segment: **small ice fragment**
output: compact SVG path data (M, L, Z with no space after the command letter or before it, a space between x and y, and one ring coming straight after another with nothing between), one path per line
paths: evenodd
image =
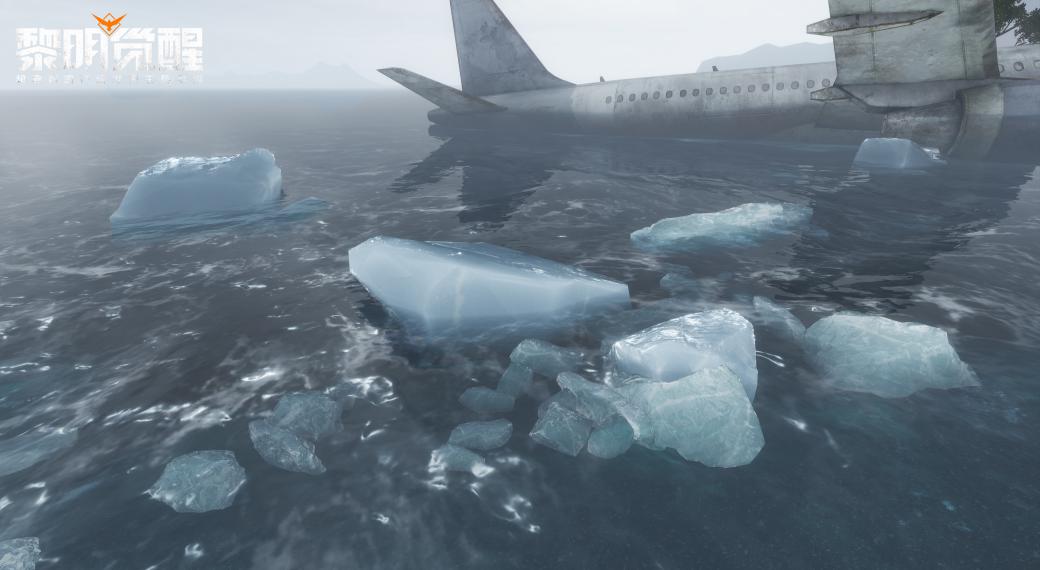
M923 148L911 140L898 138L870 138L863 141L854 160L854 166L869 168L873 167L878 168L901 170L903 169L916 170L931 168L945 164L935 153Z
M77 431L73 429L59 429L47 431L38 431L22 434L6 440L0 441L0 477L12 474L29 468L48 459L73 445L77 436Z
M792 204L762 203L749 203L718 212L692 214L687 216L663 219L648 227L636 231L631 234L631 241L642 248L695 248L706 246L752 245L774 235L788 233L805 224L812 217L812 210L808 207Z
M513 426L508 420L500 419L486 422L472 422L459 425L452 431L448 441L449 444L477 451L489 451L503 446L508 442L512 434Z
M130 186L117 210L109 219L113 224L128 223L153 219L177 217L214 213L240 212L273 203L281 197L282 176L273 154L265 149L254 149L235 156L206 158L192 157L169 158L159 162L138 174Z
M431 467L443 469L449 471L466 472L482 478L494 469L487 465L481 456L467 449L453 445L447 444L433 451L431 458Z
M537 415L539 418L543 417L551 404L555 403L569 410L575 411L578 405L578 399L573 393L567 390L561 390L541 403L537 411Z
M40 558L41 554L38 538L32 537L30 538L19 538L0 541L0 569L7 570L34 570Z
M341 403L324 394L313 392L287 393L279 401L270 420L274 425L290 431L303 438L315 440L322 436L338 430L342 427L340 419L343 407Z
M507 368L500 380L497 389L501 393L507 394L515 398L520 396L526 392L531 387L533 379L533 374L532 370L523 364L515 363L511 363Z
M467 408L478 413L498 414L512 411L515 404L515 398L507 394L490 389L486 387L472 387L463 392L459 399L460 403Z
M836 389L871 393L886 398L905 397L923 389L945 389L978 386L979 382L974 372L961 360L949 341L947 333L940 329L921 324L899 322L882 317L850 314L836 314L818 321L809 328L805 337L805 349L810 360L828 384Z
M765 444L758 418L739 378L725 366L700 370L694 374L672 382L637 382L620 387L620 392L647 411L651 426L646 431L653 434L650 441L640 443L652 449L674 448L684 459L699 462L712 467L734 467L749 464Z
M557 379L563 393L571 393L574 397L573 404L563 406L575 411L593 423L596 428L603 426L617 416L629 423L635 437L639 439L646 439L651 435L640 431L649 424L644 410L628 401L621 393L609 386L589 381L579 375L571 373L561 373Z
M510 356L511 362L526 366L536 373L549 378L556 378L561 372L572 372L579 369L584 364L584 356L580 352L562 348L541 340L528 339L521 342L513 351Z
M165 503L176 511L182 513L199 513L225 509L231 506L236 495L246 481L245 470L240 466L232 451L198 451L177 457L168 463L159 479L148 492L151 497Z
M804 337L806 328L802 322L789 310L776 304L767 298L756 296L753 300L753 304L757 318L764 325L775 329L800 344Z
M496 325L571 319L612 307L630 304L628 285L576 268L485 243L422 242L386 237L374 237L349 250L349 264L351 272L373 296L399 316L429 328Z
M289 471L315 475L324 473L326 469L322 462L315 454L315 445L310 441L268 420L258 420L250 423L249 428L250 437L257 452L268 463L276 467Z
M609 357L616 371L623 376L670 382L704 369L725 365L740 378L749 398L753 399L756 392L758 375L754 329L750 322L732 310L719 309L684 316L660 324L615 342L610 350Z
M604 459L612 459L625 453L634 443L635 435L631 424L621 416L615 416L590 434L587 447L589 454Z
M549 404L544 414L536 423L530 435L533 440L538 443L565 454L572 456L577 456L586 444L593 426L590 422L575 412L565 408L558 403Z

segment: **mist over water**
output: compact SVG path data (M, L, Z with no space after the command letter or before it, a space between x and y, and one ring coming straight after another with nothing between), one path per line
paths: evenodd
M895 176L850 169L855 148L728 142L430 132L424 103L405 93L257 93L2 95L0 103L0 440L42 427L79 429L75 445L31 469L0 478L0 539L38 535L44 557L39 568L882 568L1022 568L1040 565L1040 484L1039 314L1040 172L1035 165L958 164L929 173ZM767 330L757 330L760 379L755 405L767 444L752 465L735 469L713 469L638 447L611 461L567 457L530 442L538 401L523 399L509 418L517 428L508 446L486 456L493 472L483 477L431 470L430 454L458 423L478 418L456 402L466 387L494 384L507 364L513 341L422 338L402 328L349 274L347 250L374 235L441 241L482 241L574 265L630 284L634 308L558 329L543 338L596 355L604 342L680 315L720 306L748 312L755 294L789 307L807 324L841 309L943 327L963 360L977 372L982 388L931 392L892 400L826 389L791 342ZM313 196L329 206L293 219L257 219L147 235L113 234L108 220L135 174L167 156L233 154L255 147L270 148L283 172L286 205ZM629 233L666 217L720 210L750 202L784 202L810 207L814 213L806 230L749 248L714 248L688 253L642 251L630 244ZM345 383L360 401L343 415L345 430L317 444L328 471L319 477L281 471L263 462L250 444L247 423L267 415L284 392L323 389ZM206 448L232 450L249 478L229 510L181 515L145 494L171 458Z

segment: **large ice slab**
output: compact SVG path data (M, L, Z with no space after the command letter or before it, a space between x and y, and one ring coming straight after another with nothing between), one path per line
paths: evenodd
M19 435L12 438L0 441L0 477L19 472L29 468L48 459L73 445L76 440L77 432L73 429L59 429L46 431L37 431Z
M733 310L719 309L683 316L660 324L615 342L610 350L609 357L618 376L611 381L616 385L623 384L626 377L638 377L667 382L679 379L701 370L724 365L737 374L745 388L748 397L754 399L758 378L754 329L750 322Z
M168 463L159 479L148 492L151 497L165 503L179 513L199 513L225 509L231 506L237 494L246 481L245 471L239 464L231 451L214 450L193 452L176 458Z
M181 157L165 159L138 174L130 186L117 210L109 219L114 224L118 224L219 213L242 212L273 203L281 197L282 175L272 153L265 149L254 149L238 155L222 157Z
M904 169L917 170L932 168L945 164L935 153L923 148L911 140L898 138L870 138L863 141L854 159L854 165L867 168L878 168L900 170Z
M830 386L843 390L865 392L888 398L904 397L925 389L944 389L977 386L978 380L974 372L961 360L949 341L947 333L940 329L920 324L899 322L882 317L850 314L837 314L825 318L810 326L805 337L805 350L812 363Z
M530 435L535 442L570 456L577 456L585 446L587 442L593 427L592 423L574 411L569 410L554 402L547 407L544 413L537 421Z
M315 446L313 442L306 439L289 430L280 427L270 420L259 420L249 423L249 432L251 440L258 453L267 463L284 470L314 475L325 473L326 469L323 463L315 454Z
M510 356L511 362L526 366L536 373L549 378L556 378L560 373L576 371L584 364L584 357L581 352L565 349L544 341L533 339L528 339L521 342L512 352Z
M608 307L629 305L628 285L576 268L485 243L422 242L386 237L374 237L349 250L350 271L373 296L403 319L433 328L484 325L511 325L529 322L557 321L589 314Z
M641 431L653 435L640 443L653 449L674 449L685 459L699 462L712 467L735 467L751 463L764 445L764 439L757 416L739 378L725 366L703 369L692 375L670 382L638 382L625 385L618 390L632 402L644 408L649 424Z
M471 422L459 425L451 432L448 443L457 446L477 451L490 451L501 447L508 442L512 434L513 426L508 420L500 419L486 422Z
M805 224L812 217L812 210L808 207L792 204L766 203L749 203L718 212L694 214L682 217L662 219L650 226L631 233L631 239L637 246L655 248L678 248L707 246L750 245L772 236L790 232Z
M40 558L41 554L38 538L19 538L0 541L0 569L7 570L34 570Z

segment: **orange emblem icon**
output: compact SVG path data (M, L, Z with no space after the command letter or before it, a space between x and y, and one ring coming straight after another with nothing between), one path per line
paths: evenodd
M93 17L97 20L98 26L103 31L109 36L113 34L115 30L121 26L121 21L125 18L126 14L116 18L110 13L107 13L103 18L92 14Z

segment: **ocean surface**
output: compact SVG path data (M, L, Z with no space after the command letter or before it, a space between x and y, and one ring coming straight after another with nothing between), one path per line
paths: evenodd
M0 539L39 536L43 569L409 569L1040 568L1040 169L1033 165L955 163L930 173L885 175L850 168L855 148L754 143L430 132L425 103L408 93L166 93L0 94L0 441L42 428L78 429L75 445L26 470L0 477ZM430 456L457 424L477 418L456 400L468 386L495 385L513 344L420 339L405 329L349 275L347 250L374 235L427 240L487 242L577 266L630 284L633 309L562 327L543 338L596 356L604 342L676 316L722 306L746 313L755 294L789 307L807 324L840 310L940 326L982 385L892 399L827 389L792 342L767 330L757 331L760 379L755 403L767 444L751 466L717 470L638 446L614 460L564 456L529 440L538 400L525 398L509 416L517 428L507 447L486 456L495 473L485 477L431 472ZM272 150L283 172L286 204L313 196L329 206L295 219L251 220L150 234L114 234L108 220L135 174L167 156L234 154L257 146ZM628 234L665 217L719 210L750 202L788 202L813 208L810 228L754 247L653 254L633 247ZM268 415L282 393L350 385L362 399L342 416L345 429L317 445L328 471L318 477L281 471L263 462L251 446L247 424ZM230 509L204 514L179 514L145 493L172 457L207 448L233 450L249 478Z

